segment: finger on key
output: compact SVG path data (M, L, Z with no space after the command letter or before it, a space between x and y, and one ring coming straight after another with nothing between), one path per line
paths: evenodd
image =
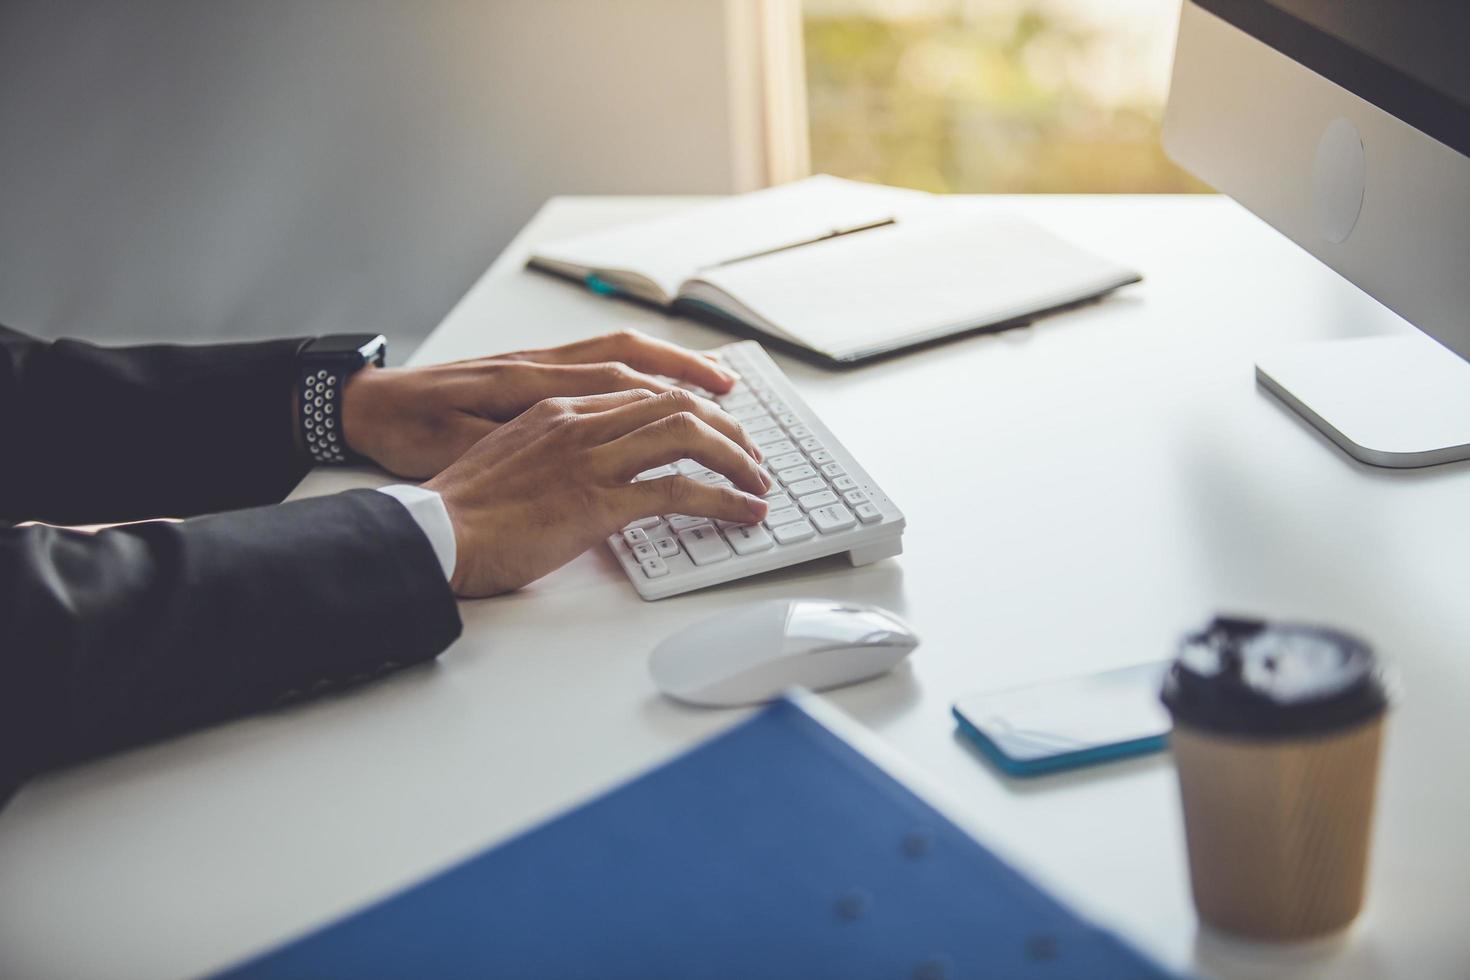
M571 398L646 389L656 393L672 390L673 386L619 364L566 365L526 362L505 376L468 372L450 382L463 393L462 402L468 409L490 416L508 407L518 412L540 400L553 397Z
M654 399L664 392L647 388L632 388L632 389L568 398L567 403L573 412L580 415L587 415L603 413L628 405Z
M742 448L751 458L760 461L763 457L742 426L714 403L682 390L661 393L653 398L639 400L609 411L595 423L597 435L605 441L630 433L645 425L682 412L692 413L711 427Z
M630 481L638 473L685 458L693 459L708 468L727 477L741 489L760 495L771 489L770 478L743 449L692 412L678 412L660 418L594 449L590 453L594 466L619 482Z
M637 401L654 398L654 393L645 389L576 397L551 397L540 399L531 410L548 412L554 415L574 417L605 411ZM532 426L502 426L495 430L500 451L503 455L518 451L536 440L542 430Z
M733 386L735 378L732 374L698 353L668 342L651 337L635 330L625 330L569 346L567 350L580 360L605 359L621 361L640 371L673 378L718 393L726 392Z
M736 380L732 373L697 353L686 348L633 331L611 335L615 354L619 359L640 370L673 378L718 393L728 392Z
M590 395L640 389L645 389L660 393L676 390L667 380L658 378L618 361L611 360L602 362L566 365L541 365L540 370L548 372L558 372L565 376L557 382L563 389L560 393L570 395Z
M764 520L768 509L765 501L733 489L707 485L682 476L673 476L627 484L613 490L620 505L620 526L644 516L674 513L749 524Z

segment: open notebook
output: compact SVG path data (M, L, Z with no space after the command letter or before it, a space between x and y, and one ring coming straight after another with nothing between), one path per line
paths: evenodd
M996 210L952 207L941 198L919 192L820 176L680 211L673 214L538 247L528 265L586 283L594 289L677 310L716 316L836 361L849 363L963 332L1009 325L1104 294L1141 278L1136 272L1068 243L1023 218Z

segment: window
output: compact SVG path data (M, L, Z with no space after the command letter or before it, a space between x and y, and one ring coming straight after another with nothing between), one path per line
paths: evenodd
M937 191L992 192L1174 192L1207 190L1166 158L1159 139L1178 14L1179 0L802 0L812 171Z

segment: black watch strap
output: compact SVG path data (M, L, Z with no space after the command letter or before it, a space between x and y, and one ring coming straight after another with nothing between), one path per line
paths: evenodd
M297 404L303 444L313 461L319 464L347 465L366 461L348 448L341 415L342 392L349 378L368 364L384 364L386 344L380 335L326 337L306 343L298 356Z
M306 364L301 368L298 385L303 443L312 459L319 464L345 464L358 461L357 456L348 449L343 435L339 406L340 392L350 372L337 367Z

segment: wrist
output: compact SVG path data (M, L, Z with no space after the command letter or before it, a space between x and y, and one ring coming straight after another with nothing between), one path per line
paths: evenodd
M377 453L373 450L374 435L382 430L381 407L383 403L381 383L389 371L373 366L367 366L350 376L343 387L340 409L344 440L349 450L356 454L377 461Z
M456 595L467 595L468 568L471 563L472 555L464 526L463 512L456 498L452 485L446 486L444 481L437 478L424 482L421 486L426 489L438 494L447 515L453 535L456 559L453 571L449 576L449 586Z

